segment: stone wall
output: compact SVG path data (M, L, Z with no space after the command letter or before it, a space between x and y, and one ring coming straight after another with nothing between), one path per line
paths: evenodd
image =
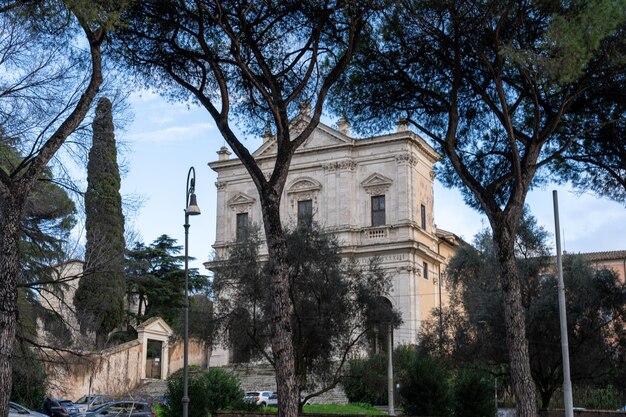
M140 383L142 373L140 367L143 348L139 341L132 341L98 353L80 354L45 352L49 360L54 362L47 362L47 367L50 391L56 396L75 400L88 393L99 393L113 395L125 396L129 390Z
M264 390L276 391L276 377L275 372L271 365L265 364L242 364L238 366L227 366L222 368L235 375L239 379L241 388L245 391ZM310 400L310 404L347 404L348 400L340 385L321 395Z
M75 400L88 393L104 394L119 397L129 397L131 392L141 384L143 372L141 368L142 358L146 351L138 339L100 352L78 353L58 353L50 350L44 352L49 380L49 391L55 396ZM205 343L191 338L189 346L189 364L206 367L210 354L210 350ZM183 342L181 340L170 346L168 358L169 362L169 375L183 368Z
M189 344L189 353L188 362L190 366L194 365L202 368L206 368L211 354L211 350L210 346L202 341L195 339L190 339ZM169 373L170 375L183 368L184 358L184 345L182 340L180 340L170 346L169 351Z

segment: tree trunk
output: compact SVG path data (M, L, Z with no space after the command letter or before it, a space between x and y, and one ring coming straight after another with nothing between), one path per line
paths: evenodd
M269 269L273 294L271 343L275 364L279 406L279 417L298 417L299 393L296 379L293 343L293 333L291 319L293 315L293 306L289 295L290 289L288 274L288 266L286 262L287 247L280 219L279 207L280 203L280 196L272 195L262 199L263 218L269 257Z
M17 319L17 279L20 272L19 260L20 219L23 205L9 198L8 196L4 196L5 200L0 210L2 217L0 221L0 342L0 398L6 398L7 401L0 401L0 416L8 416L8 401L10 397L12 383L12 372L11 361L13 350Z
M500 220L499 224L493 224L495 248L499 269L499 275L504 297L504 311L512 385L516 400L516 417L536 417L536 396L534 382L531 375L528 344L526 336L525 313L522 304L520 281L515 258L514 245L515 229L511 222Z

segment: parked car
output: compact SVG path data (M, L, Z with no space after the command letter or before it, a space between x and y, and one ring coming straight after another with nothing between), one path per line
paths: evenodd
M28 416L35 417L47 417L46 415L35 411L30 410L23 406L14 402L9 402L9 412L8 417L24 417Z
M111 398L107 396L98 394L87 395L82 397L73 404L78 408L79 412L85 412L96 408L103 404L111 401Z
M272 391L251 391L245 393L244 400L255 403L256 405L263 406L267 406L273 401L275 406L277 403L277 399L275 400L270 401L270 397L275 393Z
M52 401L51 408L52 412L51 417L69 417L74 415L78 413L78 408L74 405L72 401L58 398L54 398L50 400Z
M278 394L277 392L273 392L268 398L267 404L265 405L269 406L273 406L277 407L278 405ZM300 402L302 403L304 400L304 395L300 395ZM310 405L310 404L309 400L303 405Z
M156 417L156 413L152 411L149 403L145 402L128 400L129 401L114 401L106 403L90 411L81 413L71 417L98 417L102 416L113 417Z
M278 405L278 394L277 392L273 392L268 398L267 404L265 405L270 406L277 407Z
M626 412L626 405L625 405L620 408L615 411L622 412Z

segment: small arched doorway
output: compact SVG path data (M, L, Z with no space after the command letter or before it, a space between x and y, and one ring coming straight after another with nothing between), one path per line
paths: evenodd
M137 328L138 340L142 343L143 351L141 366L142 379L149 378L164 379L168 376L169 368L169 346L168 341L173 332L167 323L159 317L153 317L140 324Z
M387 354L390 346L393 346L393 330L397 316L393 309L392 301L385 297L379 297L375 305L371 310L369 314L370 325L367 334L368 345L370 355L379 354Z

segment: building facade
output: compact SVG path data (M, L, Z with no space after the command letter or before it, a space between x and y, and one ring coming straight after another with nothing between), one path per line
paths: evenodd
M433 165L440 157L426 141L408 129L408 124L400 120L394 133L362 139L351 138L347 121L341 118L336 129L322 123L293 156L281 203L281 217L287 227L311 219L323 229L337 235L344 256L353 256L364 263L373 257L379 257L383 267L393 280L390 302L402 315L403 324L394 331L394 345L416 343L421 324L431 317L431 309L446 303L448 296L442 281L448 261L453 256L458 237L435 227L433 213L434 198L433 183ZM218 151L219 160L208 164L217 174L216 240L213 246L218 257L226 257L229 247L249 224L262 224L261 207L255 186L241 162L224 147ZM252 154L262 170L269 177L274 164L277 147L270 133L266 132L263 144ZM228 363L228 354L214 349L212 363L219 365Z

